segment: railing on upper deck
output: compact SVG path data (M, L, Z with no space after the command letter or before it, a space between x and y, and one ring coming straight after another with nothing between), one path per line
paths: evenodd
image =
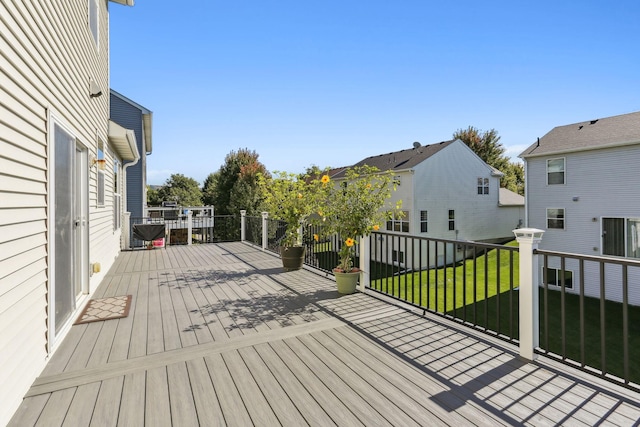
M128 248L135 248L143 247L150 242L140 240L136 238L133 232L133 226L139 224L164 224L165 230L164 243L174 245L189 245L195 243L210 243L224 241L240 241L240 218L236 215L214 215L214 208L210 206L200 206L196 207L153 207L147 208L147 217L130 217L128 222L129 228L125 232L128 238Z

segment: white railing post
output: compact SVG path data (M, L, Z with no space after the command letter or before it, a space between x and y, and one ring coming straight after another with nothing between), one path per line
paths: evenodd
M513 231L519 244L519 353L521 357L527 360L534 360L536 357L534 350L539 346L539 289L538 256L534 252L542 238L544 231L542 230L530 228L514 229Z
M131 212L124 212L123 216L122 231L122 245L121 249L129 249L130 247L131 224Z
M263 212L261 213L262 217L262 249L263 251L267 249L268 245L268 212Z
M192 236L193 224L192 220L193 218L191 209L188 209L187 213L188 231L188 237L187 241L188 245L192 245Z
M365 292L366 287L370 282L370 273L369 269L370 263L370 242L371 236L360 237L359 248L359 264L360 272L359 289L361 292Z
M240 211L241 217L241 242L244 242L246 239L246 210L242 210Z

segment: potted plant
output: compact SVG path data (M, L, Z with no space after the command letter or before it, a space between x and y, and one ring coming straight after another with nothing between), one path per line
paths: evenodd
M381 172L375 167L365 165L347 169L344 181L332 185L322 209L319 213L325 233L337 235L339 239L339 264L333 270L340 293L354 293L361 269L354 267L355 251L357 239L367 236L373 231L377 230L402 206L400 201L395 204L389 202L392 192L397 188L391 171Z
M304 260L305 248L301 245L299 230L304 221L311 213L315 211L320 191L328 182L328 176L298 174L276 171L274 176L259 175L259 183L264 201L264 207L271 217L283 221L285 225L285 231L280 244L280 252L285 270L295 270L301 268Z

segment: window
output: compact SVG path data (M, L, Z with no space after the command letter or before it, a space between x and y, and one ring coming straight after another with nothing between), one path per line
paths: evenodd
M404 252L395 250L393 250L392 253L392 260L393 262L404 263Z
M88 0L88 9L89 27L95 43L98 47L99 35L99 21L98 17L99 11L98 4L98 0Z
M546 274L546 284L553 286L561 287L563 282L562 277L562 270L554 268L543 268L543 282L545 279L545 272ZM564 284L565 288L569 289L573 289L573 272L569 270L564 270Z
M121 228L121 193L120 189L121 185L120 180L120 175L121 165L120 161L114 158L114 162L113 169L114 174L113 181L114 179L113 194L114 222L114 230L117 230Z
M480 195L488 195L489 193L489 180L488 178L484 178L478 177L477 180L477 186L478 186L477 190L477 194Z
M420 230L423 234L424 233L428 232L428 211L420 211Z
M564 208L547 208L547 229L565 229L565 212Z
M453 210L449 210L448 213L449 222L448 226L449 225L448 229L451 231L455 230L455 211Z
M558 158L556 159L551 159L547 160L547 184L552 185L565 184L565 158Z
M409 233L409 211L402 211L402 216L397 215L394 213L392 218L387 221L386 229L389 231L393 231Z
M106 162L104 152L104 144L101 139L98 141L97 158L97 202L98 206L104 206L105 202L105 181L104 166Z
M607 255L634 258L640 258L640 218L602 218L602 251L603 255Z

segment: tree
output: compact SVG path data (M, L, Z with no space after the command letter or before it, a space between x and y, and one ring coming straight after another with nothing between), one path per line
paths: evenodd
M470 125L467 129L458 129L453 135L453 139L459 139L472 149L484 162L500 171L504 174L500 182L500 186L522 195L524 194L524 176L522 167L519 163L511 162L509 157L504 155L506 150L500 142L500 137L494 128L484 132Z
M203 188L203 192L205 196L205 203L214 206L217 215L237 215L240 210L246 210L248 215L255 215L260 211L259 207L262 201L261 195L258 189L257 178L258 174L269 175L264 165L258 161L259 154L246 148L231 152L225 157L225 162L218 171L209 175L205 181Z
M160 206L162 202L162 198L161 200L160 195L159 189L155 188L150 187L152 186L147 186L147 205L150 206Z
M192 178L187 177L181 174L172 174L170 178L166 181L164 186L159 191L159 196L162 201L174 201L180 206L202 206L202 194L197 181Z

